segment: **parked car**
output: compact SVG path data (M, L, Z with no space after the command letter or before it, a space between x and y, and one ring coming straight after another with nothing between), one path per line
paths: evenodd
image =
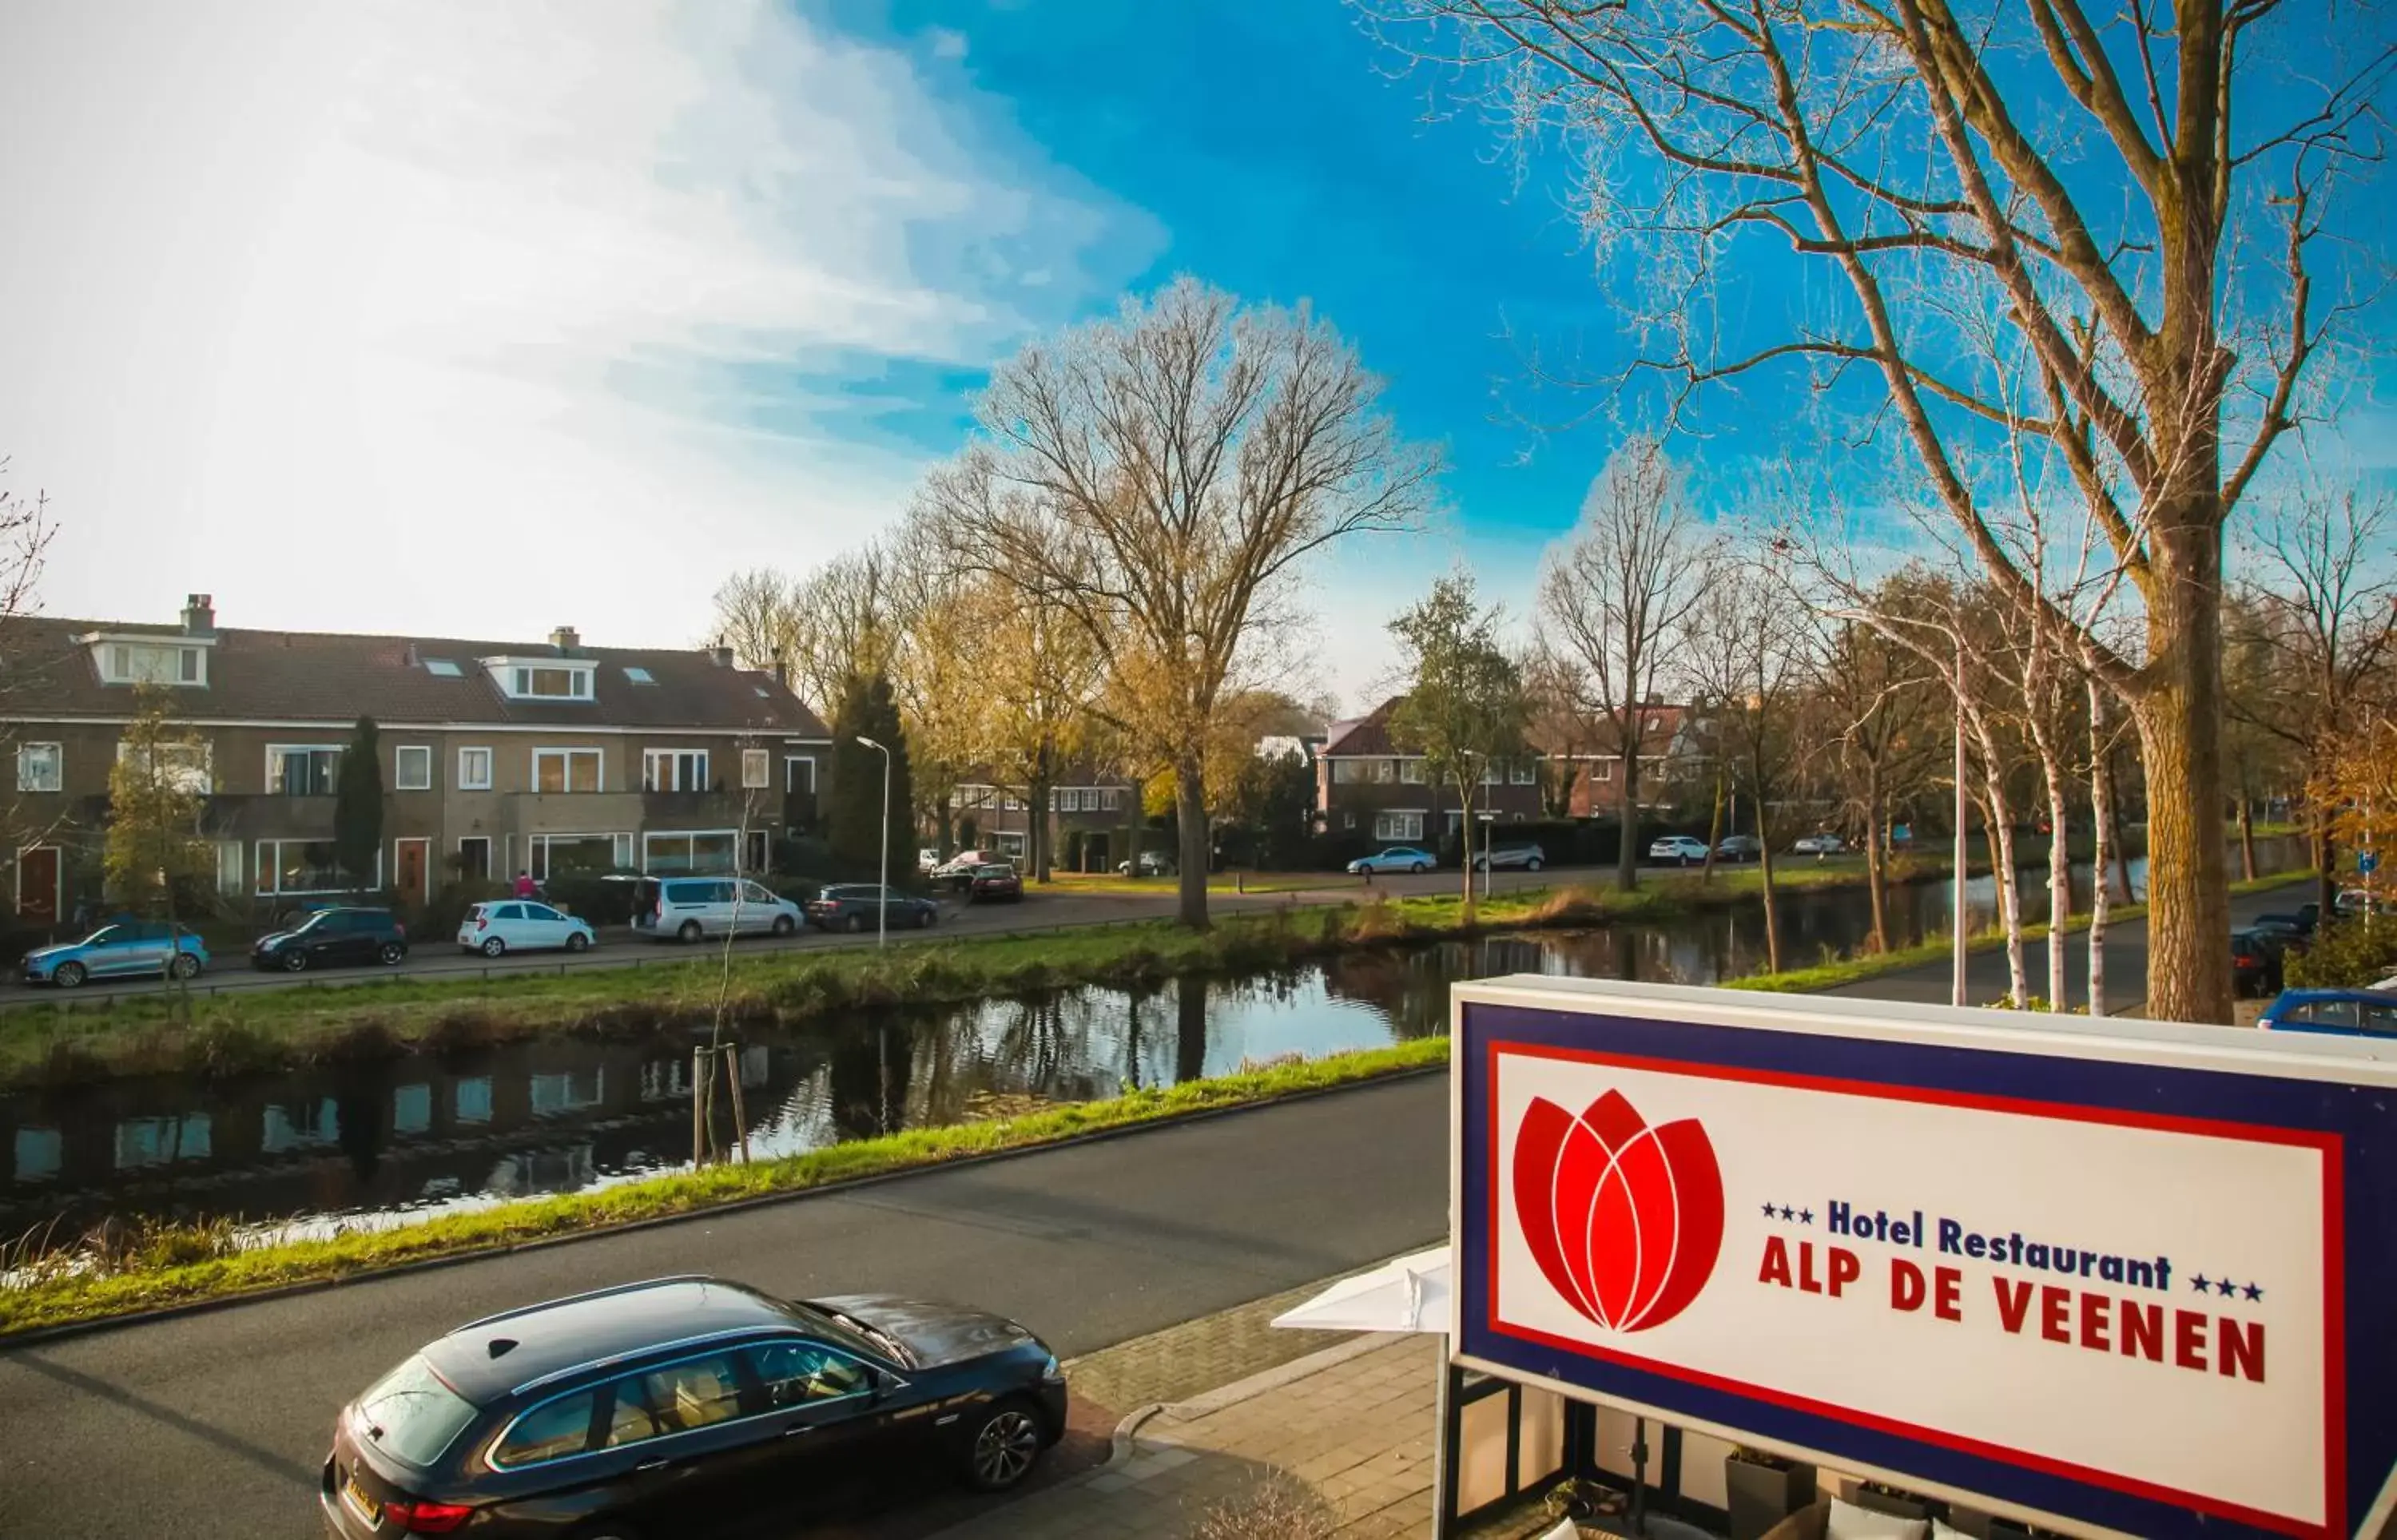
M948 885L957 892L963 893L969 890L973 873L982 866L1004 861L1007 857L991 852L977 849L961 852L936 867L929 875L934 883Z
M1812 854L1819 856L1841 853L1845 849L1843 839L1836 833L1820 832L1799 838L1792 846L1793 853L1801 855Z
M2311 937L2310 930L2301 929L2292 917L2277 915L2264 915L2252 920L2247 928L2277 944L2284 953L2304 954L2310 948Z
M1351 875L1365 875L1396 871L1420 873L1432 870L1438 863L1431 855L1415 847L1393 846L1350 862L1346 870Z
M596 929L585 921L561 912L547 904L527 900L502 900L475 904L462 918L456 938L460 949L495 958L513 950L563 949L579 953L596 944Z
M1704 841L1686 835L1672 835L1657 839L1649 846L1648 856L1653 861L1677 861L1683 866L1705 862L1708 854L1708 847Z
M1715 849L1718 859L1733 861L1742 861L1760 858L1763 849L1761 842L1754 836L1734 834L1721 840Z
M1020 875L1014 865L1002 863L985 863L971 875L968 895L969 901L1021 901L1024 894Z
M1476 870L1496 870L1518 869L1537 871L1545 865L1544 852L1537 843L1502 846L1477 853L1473 863Z
M1162 851L1143 851L1137 858L1138 875L1145 878L1175 876L1179 873L1175 858L1170 854ZM1129 859L1116 864L1117 874L1129 876L1133 874L1133 860Z
M1066 1427L1066 1388L1055 1356L1037 1335L1011 1320L978 1310L876 1294L788 1302L733 1282L689 1276L631 1284L540 1304L466 1324L424 1346L340 1412L320 1476L320 1511L328 1533L347 1540L454 1532L489 1539L688 1534L698 1519L800 1501L849 1471L887 1461L912 1486L934 1471L987 1493L1016 1487Z
M2336 895L2334 912L2340 917L2359 917L2364 914L2368 907L2374 914L2397 913L2397 900L2384 894L2376 898L2362 888L2344 888Z
M837 884L825 887L807 906L807 922L824 931L862 932L877 929L929 928L937 921L938 906L931 899L870 884ZM877 913L885 903L889 910L886 917Z
M937 849L927 847L918 850L917 861L917 870L920 874L930 875L942 864L942 856Z
M806 918L799 906L751 880L729 877L644 879L636 894L633 914L634 928L659 940L670 936L687 943L729 933L790 936Z
M2249 928L2232 932L2230 941L2235 994L2245 996L2277 993L2283 989L2283 946L2277 937Z
M395 966L407 960L408 945L404 924L387 909L341 906L318 909L297 926L262 936L252 946L251 962L256 969L301 972L315 966L376 962Z
M190 930L163 922L126 921L101 927L82 940L36 949L21 959L20 976L26 984L48 983L62 989L77 988L91 978L128 976L194 977L206 970L211 958L198 936Z
M2264 1029L2397 1038L2397 990L2376 989L2290 989L2280 992L2256 1024Z
M2294 911L2271 913L2258 916L2254 923L2256 926L2270 926L2310 937L2319 926L2321 905L2316 902L2308 902Z

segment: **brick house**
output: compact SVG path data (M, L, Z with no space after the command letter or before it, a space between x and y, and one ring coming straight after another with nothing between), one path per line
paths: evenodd
M216 849L219 892L269 909L312 894L349 891L331 853L338 767L361 713L378 724L386 799L378 884L416 905L455 878L635 870L658 873L766 869L777 832L812 826L828 730L774 675L735 668L730 651L591 647L566 627L537 643L220 629L209 595L192 595L178 625L40 618L16 621L0 703L17 759L19 842L6 883L22 925L47 928L99 892L98 852L110 777L137 681L164 684L179 697L175 722L201 739L189 773L208 792L201 831Z
M1326 833L1358 832L1377 843L1436 843L1457 830L1464 816L1453 789L1434 784L1422 755L1399 748L1391 737L1388 720L1403 697L1392 697L1366 717L1332 724L1316 759L1318 814ZM1487 772L1475 803L1476 812L1493 812L1501 823L1539 818L1541 805L1536 758Z
M1049 792L1048 829L1052 866L1064 870L1107 871L1128 845L1127 828L1140 814L1140 790L1131 779L1084 764L1065 766ZM1032 815L1024 787L1001 785L985 770L957 785L950 797L953 823L960 827L971 819L978 846L1018 859L1027 858Z
M1574 773L1565 810L1572 818L1614 817L1620 814L1620 742L1612 714L1600 712L1564 731L1552 723L1535 726L1532 737L1542 750L1541 759L1551 777L1569 764ZM1652 702L1642 709L1640 800L1642 810L1658 810L1672 804L1678 784L1699 757L1689 707Z

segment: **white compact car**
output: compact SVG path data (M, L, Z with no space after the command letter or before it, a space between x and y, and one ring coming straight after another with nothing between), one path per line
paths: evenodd
M565 914L547 904L531 900L500 900L475 904L462 919L456 939L462 949L497 958L510 951L554 949L582 952L596 943L596 931L586 921Z
M1686 835L1673 835L1657 839L1649 846L1648 856L1653 861L1678 861L1683 865L1705 862L1708 854L1708 847L1704 841Z
M1793 853L1824 855L1841 853L1846 848L1841 836L1831 833L1818 833L1798 838L1793 846Z

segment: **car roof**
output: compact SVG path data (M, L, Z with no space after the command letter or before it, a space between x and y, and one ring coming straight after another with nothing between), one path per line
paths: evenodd
M2364 987L2316 987L2285 989L2272 1002L2272 1009L2285 1003L2294 1004L2322 1002L2353 1001L2365 1003L2397 1004L2397 992Z
M540 1381L674 1343L738 1332L798 1324L800 1318L780 1302L738 1283L696 1275L652 1280L539 1304L469 1323L425 1346L422 1354L448 1385L478 1406Z

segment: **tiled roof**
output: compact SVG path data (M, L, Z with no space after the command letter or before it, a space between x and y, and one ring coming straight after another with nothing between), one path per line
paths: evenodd
M1364 717L1332 724L1319 757L1385 757L1400 756L1405 752L1395 746L1388 730L1388 720L1404 697L1393 697Z
M579 645L564 651L547 643L218 629L212 631L205 687L177 687L183 714L202 721L353 721L363 713L382 724L626 726L758 731L814 739L829 736L820 717L769 673L718 665L707 651ZM0 713L21 719L122 718L130 710L130 687L102 683L92 649L74 640L90 633L187 639L180 627L41 617L10 621L0 640ZM497 657L569 659L596 664L592 702L523 701L505 697L477 660ZM455 663L459 677L437 676L424 666L428 658ZM636 684L627 668L644 670L654 683Z
M1389 719L1405 697L1394 696L1367 716L1332 724L1320 757L1411 757L1413 751L1398 747L1389 733ZM1664 755L1683 723L1687 709L1674 704L1644 708L1645 712L1659 719L1656 726L1644 736L1643 755ZM1576 750L1582 755L1612 753L1616 740L1612 719L1600 712L1588 724L1587 745ZM1560 752L1558 746L1539 741L1541 735L1536 729L1531 735L1533 750L1544 755Z

